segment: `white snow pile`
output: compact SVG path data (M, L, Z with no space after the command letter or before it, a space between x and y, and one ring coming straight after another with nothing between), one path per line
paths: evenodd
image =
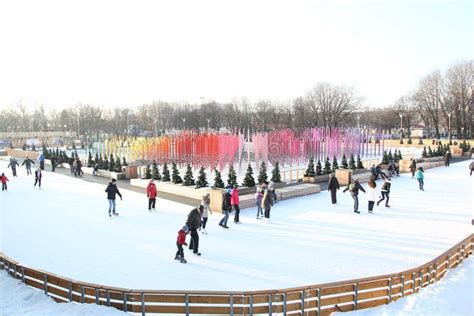
M436 283L425 288L416 294L408 296L390 304L370 309L351 312L349 313L335 313L332 315L369 316L461 316L474 315L474 258L471 256L460 266L453 270L449 271L445 277Z
M148 213L146 195L122 190L123 201L118 200L118 217L108 218L105 186L49 172L44 173L42 190L33 189L33 180L22 167L17 178L12 177L5 161L0 161L0 173L5 172L10 179L8 192L0 192L0 222L1 252L25 265L77 280L104 285L136 289L201 290L243 290L274 289L321 283L386 274L412 268L429 261L472 233L472 180L468 171L469 161L453 164L448 168L429 169L425 173L425 192L419 191L417 182L407 174L392 180L391 208L375 207L375 214L367 214L367 198L362 192L360 198L361 215L352 212L353 201L348 192L338 191L338 205L332 205L327 192L280 202L272 210L270 223L255 219L256 209L246 209L241 212L241 225L233 225L231 214L228 231L218 226L221 214L211 214L207 227L208 235L200 235L200 257L194 256L190 250L184 250L188 264L182 264L174 260L177 232L184 224L191 207L158 198L156 213Z

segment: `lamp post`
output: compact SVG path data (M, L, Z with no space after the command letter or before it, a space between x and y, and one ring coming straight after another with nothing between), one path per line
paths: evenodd
M207 131L209 131L210 125L210 120L212 119L208 118L207 121Z
M360 129L360 115L357 115L357 128Z
M185 124L186 118L182 118L183 124L183 130L185 130Z
M400 122L400 127L401 137L403 137L403 114L400 113L399 116L401 121Z
M449 144L451 142L451 138L450 125L451 113L448 113L448 140Z

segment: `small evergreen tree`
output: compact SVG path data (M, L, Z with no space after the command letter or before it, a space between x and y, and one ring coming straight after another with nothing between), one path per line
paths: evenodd
M109 168L109 164L108 159L106 154L105 153L103 162L102 166L103 168L101 169L105 170L108 170Z
M95 155L94 164L93 164L95 167L95 164L99 164L99 155L97 151Z
M418 146L419 145L423 145L423 142L422 138L419 138Z
M87 166L88 167L90 168L93 167L93 158L91 152L89 151Z
M50 155L44 144L43 145L43 150L42 148L43 155L46 159L50 159ZM23 149L24 150L27 148Z
M364 169L364 167L361 160L359 155L357 155L357 169Z
M403 159L403 158L400 150L398 150L398 157L397 162L400 162L398 161Z
M267 173L266 166L264 161L262 161L260 165L260 171L258 177L258 184L267 183Z
M314 164L314 159L312 156L309 161L308 166L305 172L304 176L307 177L312 177L316 175Z
M232 187L237 184L237 178L235 170L232 164L230 164L229 167L229 171L228 176L227 185Z
M426 146L424 146L424 148L422 152L422 157L424 158L428 158L428 154L426 148Z
M224 188L225 186L221 176L221 174L216 168L215 170L214 187L217 188Z
M102 170L103 168L103 158L101 153L100 156L98 164L98 168Z
M316 175L319 176L323 174L322 165L320 159L318 158L316 165Z
M179 184L183 182L182 178L180 177L179 170L178 170L175 162L173 162L172 165L172 182L175 184Z
M387 151L384 151L382 160L382 164L388 164L389 162L389 157L387 153Z
M255 187L255 180L253 176L253 170L250 164L248 164L248 166L246 174L244 179L242 185L248 187Z
M331 164L328 156L325 161L323 172L325 174L330 174L331 172Z
M207 178L204 167L201 167L199 171L199 175L196 181L196 188L198 188L207 187L208 185Z
M274 166L273 170L272 171L272 176L271 181L275 182L273 183L277 183L281 182L281 177L279 167L279 162L277 161Z
M171 181L170 174L169 170L166 163L164 163L163 168L162 176L162 180L163 182L167 182Z
M154 180L161 180L161 176L157 165L156 160L153 160L152 169L152 176Z
M110 156L109 168L110 169L108 170L113 172L115 169L115 161L112 153Z
M343 154L341 162L341 168L344 169L348 169L348 164L347 159L345 155L346 154Z
M393 157L391 149L390 149L388 153L388 157L386 158L388 158L388 162L390 162L394 160L394 157Z
M115 162L115 170L113 171L120 173L122 172L122 166L119 158L117 158Z
M128 165L126 161L125 156L123 158L122 164L123 166L127 166Z
M335 172L338 168L339 170L339 168L338 162L335 156L333 156L332 167L332 172Z
M195 181L193 175L192 169L190 164L187 164L187 168L185 174L183 178L184 179L183 184L185 186L190 186L195 185Z
M145 177L147 179L152 179L152 175L150 165L148 165L146 166Z
M354 170L356 169L355 161L354 156L352 153L350 156L348 167L349 169Z

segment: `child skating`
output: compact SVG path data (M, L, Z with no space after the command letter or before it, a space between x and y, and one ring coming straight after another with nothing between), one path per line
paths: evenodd
M7 191L7 181L9 181L7 177L6 177L4 173L2 173L1 177L2 187L2 191Z
M187 226L183 226L178 232L177 242L176 243L178 250L175 256L175 260L180 260L181 263L187 263L187 262L184 258L183 244L185 246L189 245L186 242L186 235L188 234L189 230Z

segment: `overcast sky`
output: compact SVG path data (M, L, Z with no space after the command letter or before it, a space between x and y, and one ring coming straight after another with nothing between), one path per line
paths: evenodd
M392 103L401 95L413 89L420 77L437 68L443 70L455 63L474 57L473 1L200 1L97 1L19 1L0 0L0 107L13 106L21 100L29 106L64 107L80 102L106 106L134 106L157 100L199 102L201 97L225 103L235 97L247 97L253 101L263 98L286 100L303 95L311 86L320 81L355 86L368 106L384 106Z

